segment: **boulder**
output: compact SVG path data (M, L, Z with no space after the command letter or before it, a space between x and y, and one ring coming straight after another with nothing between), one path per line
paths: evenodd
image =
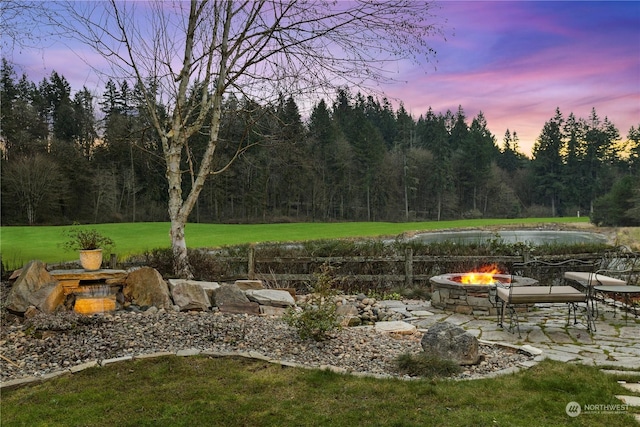
M237 280L235 281L235 285L239 287L242 291L264 289L263 281L259 280L243 279L245 280Z
M288 291L269 289L263 289L259 290L249 290L245 291L245 294L250 301L256 302L261 305L286 308L295 305L295 300Z
M261 315L275 317L281 317L286 313L287 309L280 307L268 306L264 305L260 305L259 307L259 311Z
M20 275L22 272L22 268L14 270L8 279L10 281L16 280Z
M204 288L190 281L180 281L171 286L171 290L174 303L179 306L181 311L197 310L202 311L208 310L211 306L210 300Z
M214 298L214 294L215 290L219 288L221 286L218 282L198 281L198 286L202 287L207 295L212 306L215 300Z
M375 330L378 332L389 333L393 333L403 335L407 335L415 333L417 330L416 326L403 321L382 321L375 323Z
M62 286L46 269L45 264L37 260L29 262L24 268L14 284L7 298L7 309L15 313L25 313L30 306L34 306L40 311L46 313L51 313L63 303L65 299L64 290Z
M123 291L124 296L127 300L131 301L139 306L154 306L159 308L172 309L174 304L171 299L169 288L159 272L151 267L143 267L129 273L127 277Z
M214 301L215 305L220 306L225 304L234 303L245 303L250 302L245 294L238 286L234 284L224 283L218 288L214 291Z
M243 291L235 284L222 284L219 288L214 291L214 295L215 305L219 308L220 312L233 313L239 313L260 314L260 306L258 303L249 301L249 300Z
M477 338L458 326L448 322L440 322L430 327L423 336L421 341L421 345L424 351L429 354L444 359L452 360L461 365L470 365L478 363L480 356L478 342Z
M359 311L358 309L355 305L348 303L340 305L336 307L336 315L340 317L357 316L359 316Z
M238 303L231 302L229 303L225 303L217 307L221 313L246 314L253 314L257 315L262 314L261 307L258 303L254 302Z
M336 314L340 322L341 326L346 327L358 326L362 324L362 320L360 317L358 308L354 304L346 303L347 304L338 305L336 309Z
M204 289L209 299L211 306L215 300L214 295L214 291L220 287L220 285L218 282L200 281L184 279L170 279L168 280L171 291L173 287L180 283L189 283L198 285Z

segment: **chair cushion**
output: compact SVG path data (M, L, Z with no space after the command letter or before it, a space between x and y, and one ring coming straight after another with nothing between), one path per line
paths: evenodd
M497 287L497 296L502 300L508 303L513 304L553 303L586 302L587 295L570 286L514 286L513 289Z
M626 285L627 283L626 281L616 278L604 275L587 272L574 272L570 271L564 273L564 278L569 280L573 280L580 283L584 286L613 285L615 286Z

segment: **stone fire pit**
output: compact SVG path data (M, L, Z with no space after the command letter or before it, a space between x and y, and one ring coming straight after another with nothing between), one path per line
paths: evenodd
M496 282L507 284L513 282L519 285L529 286L537 284L537 280L528 277L512 276L508 274L493 274L494 283L490 284L464 284L462 278L473 273L450 273L432 277L430 280L431 286L432 298L431 302L433 307L462 314L489 315L495 315L497 309L491 302L489 298L490 291L495 295Z

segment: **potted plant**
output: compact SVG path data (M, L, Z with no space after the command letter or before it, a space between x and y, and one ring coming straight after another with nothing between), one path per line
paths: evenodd
M78 227L73 227L65 233L68 239L64 244L64 249L72 251L79 251L80 263L83 268L88 271L94 271L101 269L103 254L103 250L109 250L115 245L112 239L102 234L95 229L86 229Z

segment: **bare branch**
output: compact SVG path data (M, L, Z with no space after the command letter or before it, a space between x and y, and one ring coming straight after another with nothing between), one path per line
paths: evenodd
M398 60L430 59L434 53L427 45L428 38L442 34L433 21L433 3L410 0L353 0L348 2L316 0L302 1L258 0L254 1L210 0L168 1L130 2L110 0L108 3L66 3L68 21L63 22L71 34L93 48L112 64L112 72L119 72L118 78L133 79L143 89L152 81L154 90L143 90L147 111L162 142L169 192L169 212L174 252L181 261L181 275L189 275L184 238L184 226L207 178L225 170L252 145L238 144L235 154L220 170L211 171L218 144L223 98L232 91L241 94L250 100L276 101L282 93L315 95L345 86L369 87L394 78L387 65ZM205 126L210 130L208 143L200 159L194 159L185 144ZM183 198L181 162L185 150L192 180L189 193ZM157 114L157 104L162 104L168 113L166 120Z

